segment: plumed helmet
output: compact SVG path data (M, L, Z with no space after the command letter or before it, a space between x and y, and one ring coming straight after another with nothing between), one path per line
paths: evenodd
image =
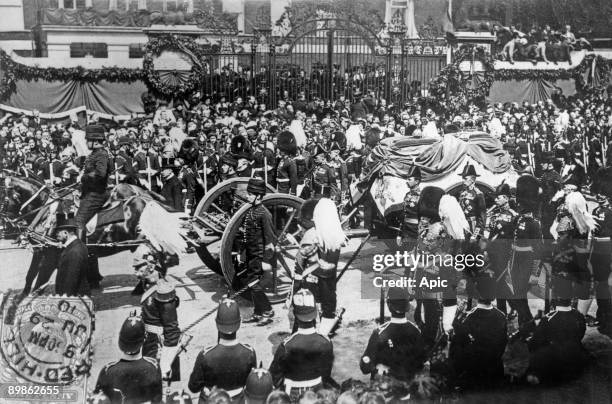
M266 400L268 396L274 389L273 380L270 372L260 366L260 368L252 369L247 379L244 391L245 396L248 402L251 403L263 404Z
M241 318L239 307L235 300L229 298L225 298L220 301L215 321L219 332L226 334L230 334L234 333L240 328Z
M522 211L531 211L535 209L537 205L539 196L539 184L538 180L534 177L530 175L522 175L517 181L516 196L517 202Z
M245 149L246 144L246 140L244 136L240 135L236 135L236 136L232 138L230 148L231 153L236 154L242 153Z
M261 195L261 196L265 195L267 190L266 188L266 184L264 180L259 178L250 178L247 187L247 192L248 192L255 195Z
M120 330L118 344L121 351L130 354L135 354L139 352L145 340L145 326L141 317L133 315L125 320Z
M289 155L297 155L297 145L295 137L291 132L287 131L283 131L278 134L277 139L277 146L280 151L285 153Z
M496 187L494 194L497 196L504 195L510 197L511 195L511 190L509 185L505 183L503 183Z
M88 125L85 129L85 136L86 140L98 140L103 141L105 138L105 131L103 126L99 125Z
M154 264L158 263L158 254L150 245L146 244L140 244L137 248L134 253L133 260L133 267L137 268L149 264Z
M424 188L421 192L417 207L419 217L425 217L429 218L433 221L439 221L439 206L440 200L444 194L444 192L441 188L430 186Z

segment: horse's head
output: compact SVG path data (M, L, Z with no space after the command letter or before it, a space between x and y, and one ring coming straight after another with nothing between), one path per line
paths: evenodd
M124 220L124 227L127 233L134 237L138 235L137 227L140 220L140 217L147 203L145 199L139 196L134 196L125 201L123 206Z

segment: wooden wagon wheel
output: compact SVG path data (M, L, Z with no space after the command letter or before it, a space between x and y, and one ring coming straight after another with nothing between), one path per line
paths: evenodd
M284 301L290 289L292 280L291 274L295 267L295 258L299 248L299 241L301 237L298 222L299 210L303 202L300 197L284 194L272 194L264 197L263 203L272 215L273 223L277 237L275 257L271 273L265 273L261 283L272 303L276 303ZM250 206L245 204L233 215L221 240L221 247L220 262L224 277L230 287L237 286L236 281L246 269L246 261L243 237L243 230L242 226Z
M196 248L196 252L205 265L217 274L222 275L219 254L210 251L219 251L221 238L230 220L236 211L247 201L246 196L246 189L249 179L248 177L237 177L224 181L209 189L197 206L194 212L194 218L197 222L197 226L203 229L206 234L207 242ZM268 192L275 192L274 188L268 184L267 186Z

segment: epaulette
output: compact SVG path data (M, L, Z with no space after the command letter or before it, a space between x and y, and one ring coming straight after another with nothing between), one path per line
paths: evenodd
M213 346L209 346L202 350L202 354L204 355L211 351L219 345L211 345Z
M240 345L241 345L249 350L253 352L255 352L254 348L248 344L244 343L240 343Z
M462 321L464 322L466 321L468 317L476 311L477 307L472 308L470 311L469 310L465 316L464 320Z
M484 195L482 191L477 187L474 187L475 193L475 194L480 195Z
M295 337L297 334L297 332L292 334L291 335L284 339L282 343L285 344L286 344L291 341L291 339Z
M111 362L106 365L105 364L104 370L107 371L113 366L117 364L118 363L120 362L118 360L116 361Z
M379 326L377 329L379 333L379 334L385 330L391 323L392 322L388 321Z
M158 361L155 359L150 357L144 356L143 355L143 359L148 362L152 364L153 366L157 368L158 364Z

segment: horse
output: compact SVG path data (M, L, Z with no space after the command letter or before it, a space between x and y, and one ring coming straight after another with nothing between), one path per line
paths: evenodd
M109 256L125 250L133 251L140 243L147 241L157 248L177 255L187 249L179 216L183 213L171 210L165 203L163 197L132 185L120 184L110 192L110 197L102 209L86 224L89 257L89 266L88 275L92 284L98 283L98 257ZM26 282L23 293L29 293L33 282L36 277L35 290L47 283L58 264L61 251L57 246L50 243L40 246L34 250L32 261L26 277ZM36 234L48 237L54 233L54 215L49 215L31 227ZM50 208L49 213L54 211Z

